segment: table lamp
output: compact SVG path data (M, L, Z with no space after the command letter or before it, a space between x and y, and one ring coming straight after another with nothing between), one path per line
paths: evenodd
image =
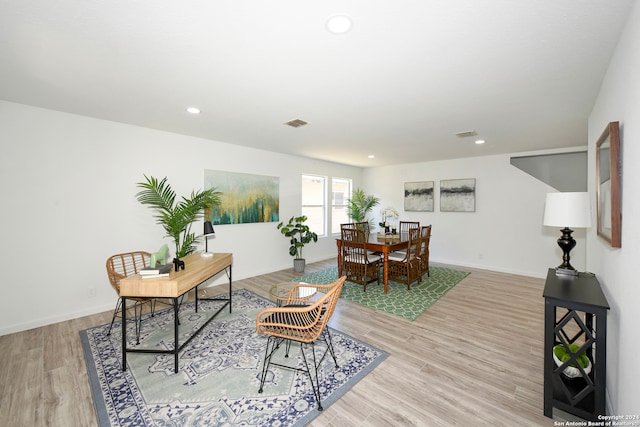
M565 227L561 229L562 235L557 241L559 246L563 252L563 263L556 268L556 275L578 276L578 273L570 263L570 251L575 247L576 242L572 236L573 230L569 227L578 228L586 228L591 226L591 219L589 197L589 193L585 192L561 192L557 193L547 193L546 200L543 224L546 226L552 226Z
M205 248L205 252L201 254L204 257L212 257L214 253L209 253L208 250L208 238L213 236L214 238L215 236L215 232L213 227L211 221L205 221L204 224L204 228Z

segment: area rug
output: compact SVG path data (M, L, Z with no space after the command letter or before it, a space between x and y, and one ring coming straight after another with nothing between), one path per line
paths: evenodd
M421 283L414 282L411 286L411 290L407 290L407 284L388 281L388 294L383 293L382 278L379 286L376 282L367 285L367 290L363 293L363 286L349 281L345 282L341 297L369 307L411 320L414 320L424 312L470 273L444 267L430 266L430 276L424 276ZM317 272L310 273L291 280L295 281L320 284L333 283L338 277L337 266Z
M179 373L174 373L174 355L128 353L126 373L121 370L121 323L114 324L111 335L107 336L109 324L80 331L98 423L101 427L116 426L304 426L319 414L308 378L305 374L276 367L270 369L263 393L258 393L260 375L267 337L256 333L255 320L260 310L275 304L248 290L233 290L233 313L226 308L183 349L179 356ZM323 408L328 407L384 360L389 354L331 328L332 340L338 360L339 369L329 357L322 364L320 381ZM173 349L173 310L166 310L143 318L140 343L136 348ZM213 301L200 301L197 314L191 302L180 308L180 343L222 303ZM290 366L302 363L299 346L294 343L288 358L279 361ZM126 335L133 338L128 346L135 346L134 322L130 322L133 329ZM316 352L324 351L324 344L317 343Z

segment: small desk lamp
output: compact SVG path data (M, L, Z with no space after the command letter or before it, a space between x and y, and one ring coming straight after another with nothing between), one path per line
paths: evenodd
M585 192L561 192L559 193L548 193L546 199L544 218L543 222L545 226L554 226L565 227L561 230L562 235L557 241L559 246L563 252L563 263L556 268L556 275L563 275L576 276L579 274L570 263L570 251L575 247L576 242L571 235L573 231L570 227L579 228L586 228L591 226L591 221L589 197L589 193Z
M204 228L205 248L205 252L201 254L204 257L212 257L214 253L209 253L208 250L208 238L212 236L215 237L215 232L213 227L211 221L205 221L204 224Z

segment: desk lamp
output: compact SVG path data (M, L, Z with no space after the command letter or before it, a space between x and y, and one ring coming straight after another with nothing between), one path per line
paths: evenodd
M205 252L201 254L204 257L212 257L214 253L209 253L208 250L208 238L212 236L215 237L215 232L213 227L211 221L205 221L204 224L204 228L205 248Z
M548 193L546 199L544 218L543 222L545 226L552 226L565 227L561 229L562 235L557 241L559 246L563 252L563 263L556 268L556 275L576 276L579 274L570 263L570 251L575 247L576 242L572 236L573 230L568 227L579 228L586 228L591 226L591 221L589 197L589 193L585 192L562 192L558 193Z

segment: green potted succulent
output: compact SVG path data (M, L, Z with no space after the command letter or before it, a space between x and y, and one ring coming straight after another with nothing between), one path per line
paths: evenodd
M305 260L302 256L302 251L305 245L312 242L317 242L318 238L317 234L311 231L309 227L305 222L307 221L308 217L303 215L296 217L294 216L289 219L288 223L281 222L276 226L284 236L290 239L289 254L294 257L294 272L304 272L305 266Z
M175 252L174 256L177 260L197 250L195 246L199 238L191 230L192 223L201 218L205 209L209 209L220 204L222 193L217 191L213 188L196 192L192 191L189 198L184 197L176 204L176 194L167 181L167 177L160 180L152 176L145 176L145 181L136 184L141 190L135 195L138 201L154 210L157 223L162 225L168 237L174 238L175 246Z

